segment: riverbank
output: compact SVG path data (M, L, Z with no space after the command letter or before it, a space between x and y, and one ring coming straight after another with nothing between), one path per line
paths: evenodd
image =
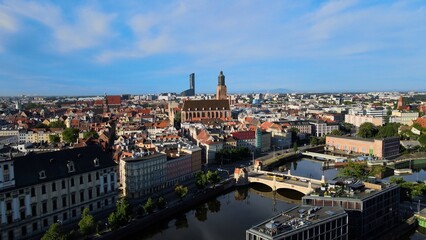
M143 230L148 228L154 225L159 222L172 218L174 216L187 211L198 204L213 198L229 190L233 189L234 185L234 179L229 179L219 184L214 188L207 189L205 193L201 193L198 195L189 196L188 198L181 201L177 204L171 207L168 207L164 209L138 219L135 219L125 226L113 231L107 233L100 236L98 239L106 240L113 239L127 239L131 238L135 236Z

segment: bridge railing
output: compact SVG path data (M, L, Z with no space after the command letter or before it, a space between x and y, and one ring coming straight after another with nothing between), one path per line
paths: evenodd
M274 176L274 175L279 177L288 179L293 180L304 182L310 182L314 184L318 184L320 185L326 182L324 177L321 179L316 179L305 177L295 175L291 175L291 173L282 173L265 171L259 170L257 173L269 176Z

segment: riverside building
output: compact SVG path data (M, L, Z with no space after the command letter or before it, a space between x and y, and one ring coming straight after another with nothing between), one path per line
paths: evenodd
M106 152L98 145L37 154L33 153L7 160L0 161L0 239L24 239L34 237L43 233L54 223L68 224L80 220L84 208L88 208L92 214L102 212L115 207L115 203L118 196L117 167L110 154Z

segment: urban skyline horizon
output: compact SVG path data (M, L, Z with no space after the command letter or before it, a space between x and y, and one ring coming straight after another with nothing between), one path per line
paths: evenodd
M22 1L4 0L0 4L0 95L72 95L76 94L93 95L104 93L115 94L124 92L135 94L184 91L187 87L188 73L196 72L196 92L214 92L218 72L224 70L229 92L250 92L254 90L282 88L297 92L396 91L411 91L423 86L426 74L426 48L423 44L426 40L426 3L421 1L399 1L395 0L366 2L355 0L333 1L329 0L300 2L290 1L272 1L267 4L257 1L213 1L171 0L160 3L129 0L119 2L98 0L67 3L49 0L35 1Z

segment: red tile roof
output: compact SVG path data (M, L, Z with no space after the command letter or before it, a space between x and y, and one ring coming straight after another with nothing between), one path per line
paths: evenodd
M243 140L254 139L255 137L255 131L241 131L239 132L234 132L230 134L236 139L241 140Z
M121 103L121 96L106 96L107 104L110 105L120 105Z

